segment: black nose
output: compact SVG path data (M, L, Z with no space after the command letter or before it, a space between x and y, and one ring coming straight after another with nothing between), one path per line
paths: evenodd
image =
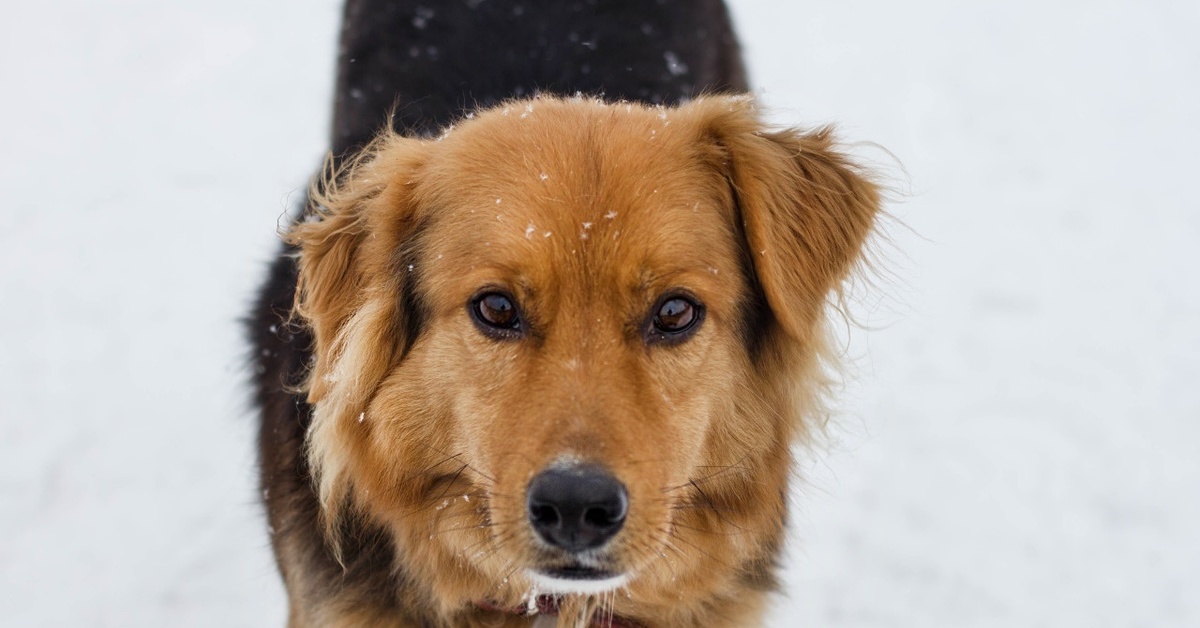
M602 469L592 466L576 467L546 470L534 477L527 490L527 507L529 520L541 538L552 545L571 552L578 552L601 546L615 535L623 525L628 509L628 496L625 487L614 477Z

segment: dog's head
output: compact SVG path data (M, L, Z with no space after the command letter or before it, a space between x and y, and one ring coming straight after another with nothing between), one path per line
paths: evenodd
M513 605L531 590L562 594L593 594L623 587L616 604L626 615L687 614L702 600L767 587L785 516L789 450L818 398L825 304L857 261L878 212L878 191L833 146L829 132L768 131L747 99L711 96L674 109L542 98L480 112L435 142L382 136L355 162L314 191L317 219L297 224L290 236L300 248L297 310L313 329L316 353L306 388L314 410L308 450L329 522L353 511L390 530L407 569L448 612L482 599Z

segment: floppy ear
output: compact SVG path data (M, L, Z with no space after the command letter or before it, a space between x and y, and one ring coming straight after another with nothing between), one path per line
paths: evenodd
M787 334L806 343L818 328L828 294L838 288L862 255L863 246L880 210L880 190L848 158L837 150L829 127L807 133L797 130L767 131L747 99L729 98L721 99L709 127L724 151L725 167L743 224L754 272L773 315Z
M341 403L362 403L385 374L393 359L408 348L415 325L410 323L418 314L401 306L410 290L409 273L401 271L415 251L411 238L416 229L417 217L410 190L424 151L422 142L386 133L366 148L359 157L336 169L327 163L325 176L314 183L309 190L310 206L305 219L293 226L286 239L298 248L298 280L294 311L310 328L314 337L313 362L307 383L308 402L317 403L337 389ZM395 345L396 351L380 350Z
M413 343L420 314L409 269L415 260L420 218L412 192L425 151L424 143L386 132L344 167L326 169L326 176L311 187L309 213L288 233L288 241L298 248L298 277L294 314L304 319L314 335L313 361L305 386L313 410L307 438L308 460L317 483L327 533L337 553L336 529L350 484L348 470L365 432L352 429L381 381Z

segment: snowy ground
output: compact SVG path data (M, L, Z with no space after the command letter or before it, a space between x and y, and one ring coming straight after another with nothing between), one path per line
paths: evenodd
M775 610L771 626L1168 627L1200 626L1200 246L1200 211L1193 188L1200 166L1200 5L1195 2L944 2L733 0L755 81L780 122L839 122L847 139L878 142L904 162L908 197L891 209L903 222L884 249L893 276L858 307L875 331L853 333L848 352L857 359L829 452L807 454L807 485L798 491L786 597ZM48 0L9 5L0 24L0 191L0 619L5 626L281 626L285 608L254 495L252 441L237 325L273 243L276 221L324 150L338 11L336 0L260 3L226 0Z

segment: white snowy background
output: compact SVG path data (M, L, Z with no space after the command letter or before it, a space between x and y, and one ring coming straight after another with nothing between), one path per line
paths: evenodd
M1200 173L1200 3L1193 1L732 1L755 83L781 123L839 123L847 140L876 142L894 153L908 173L890 166L907 196L890 209L899 220L884 251L889 274L856 310L875 329L853 333L846 352L855 359L828 450L807 453L797 494L785 597L775 606L771 627L1192 627L1200 625L1200 212L1194 189ZM253 432L238 323L273 248L277 222L323 154L330 110L338 3L226 0L44 0L7 3L0 19L0 604L2 626L282 626L286 608L254 489ZM888 167L888 157L866 145L861 152Z

